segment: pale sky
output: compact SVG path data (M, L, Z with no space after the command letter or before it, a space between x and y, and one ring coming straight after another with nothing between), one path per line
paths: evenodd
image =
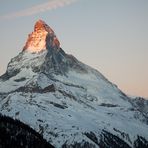
M0 75L5 72L7 65L11 58L17 55L22 49L26 41L28 34L33 31L34 23L39 19L43 19L55 32L61 42L61 46L65 52L72 54L81 61L93 67L99 71L112 82L116 84L121 90L130 95L148 97L148 24L148 0L26 0L22 1L18 0L0 0Z

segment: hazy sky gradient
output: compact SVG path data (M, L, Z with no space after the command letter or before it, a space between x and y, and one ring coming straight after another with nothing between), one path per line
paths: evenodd
M39 19L42 19L54 29L61 43L62 48L68 53L72 54L85 63L97 69L109 79L109 80L118 85L119 88L131 95L135 95L148 97L148 0L77 0L76 2L68 1L72 4L66 5L64 3L60 5L58 4L59 0L31 0L27 1L13 0L0 0L0 74L4 73L7 65L11 58L17 55L22 49L26 41L28 33L32 32L34 23ZM48 9L29 15L18 15L21 13L26 14L27 10L33 10L31 9L51 2L52 1L57 1L56 9L44 7ZM69 0L60 0L64 2Z

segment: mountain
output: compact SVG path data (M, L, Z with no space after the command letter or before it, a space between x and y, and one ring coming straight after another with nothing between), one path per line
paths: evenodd
M148 103L141 103L146 101L131 98L124 93L115 85L105 78L101 73L79 61L75 57L64 52L60 45L60 43L53 30L43 21L40 20L35 23L34 30L28 37L27 41L23 49L18 56L14 57L9 63L5 74L0 77L0 113L7 116L17 119L26 124L42 135L50 143L57 148L70 148L68 147L77 148L95 148L99 147L112 148L144 148L148 147L148 116L147 111ZM145 110L141 107L145 105Z

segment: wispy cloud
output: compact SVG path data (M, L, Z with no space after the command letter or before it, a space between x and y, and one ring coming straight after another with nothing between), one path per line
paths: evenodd
M64 7L64 6L72 4L74 2L79 1L77 0L50 0L50 1L45 3L39 4L29 8L16 12L10 13L12 14L8 14L1 16L0 15L0 19L11 19L21 17L34 15L40 13L51 10L56 9L60 7Z

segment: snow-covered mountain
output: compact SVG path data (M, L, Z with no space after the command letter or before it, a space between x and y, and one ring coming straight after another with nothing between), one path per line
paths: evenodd
M132 147L136 148L141 147L148 147L148 112L147 114L148 104L145 99L143 105L145 108L140 107L142 101L130 98L109 81L98 71L84 64L71 55L65 53L60 46L60 43L52 29L43 21L39 19L34 26L34 31L30 34L22 52L21 52L9 62L6 73L0 77L0 112L4 115L18 119L31 127L44 136L44 138L57 148L65 147L80 147L89 148L106 147L108 148L113 147L124 148Z

